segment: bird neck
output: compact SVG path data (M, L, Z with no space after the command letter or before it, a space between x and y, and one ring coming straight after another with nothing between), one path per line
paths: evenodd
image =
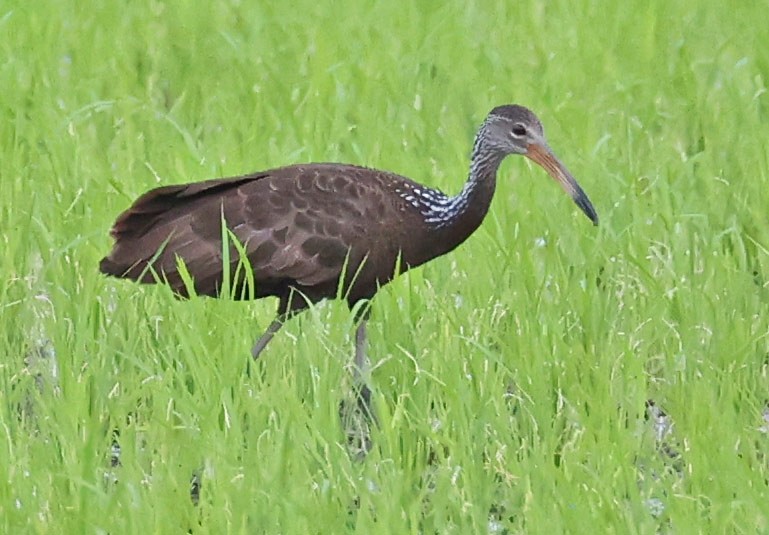
M408 265L414 266L451 251L463 242L480 226L488 211L495 191L497 170L505 156L504 152L491 145L487 137L484 123L477 135L471 156L471 162L468 177L462 189L457 195L448 196L440 191L411 183L404 183L394 192L418 211L424 223L424 229L428 234L428 246L422 244L417 252L407 255Z
M436 231L447 234L448 240L444 242L452 249L461 243L475 231L482 222L488 211L495 191L497 171L505 155L486 145L483 128L476 137L471 157L471 161L468 178L462 189L457 195L449 197L444 200L442 209L426 215L426 222L432 226Z
M464 217L480 216L479 224L488 211L496 186L496 174L504 156L493 151L485 150L481 142L476 140L471 159L469 174L463 188L460 193L451 198L453 220L449 222L456 225Z

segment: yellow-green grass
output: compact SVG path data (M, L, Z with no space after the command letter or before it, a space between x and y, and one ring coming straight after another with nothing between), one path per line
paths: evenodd
M43 0L0 4L0 348L0 531L7 533L473 533L757 533L769 531L769 437L759 429L769 389L769 143L769 28L761 3L643 2L229 2L210 3L144 1L107 4ZM369 328L373 386L380 422L369 457L356 463L346 451L337 406L349 394L352 320L342 303L326 303L286 326L255 364L249 362L249 346L274 315L276 302L176 301L168 290L104 279L97 262L109 250L112 219L139 194L154 186L238 174L301 161L341 161L388 169L454 193L465 179L472 136L491 106L512 102L526 104L541 116L551 144L590 195L602 219L595 229L542 171L515 157L503 164L491 213L477 234L452 254L398 279L377 295ZM675 461L658 452L644 406L652 398L674 423ZM109 467L114 430L119 431L120 467ZM193 472L203 481L197 507L188 496ZM56 354L56 377L47 371L42 355Z

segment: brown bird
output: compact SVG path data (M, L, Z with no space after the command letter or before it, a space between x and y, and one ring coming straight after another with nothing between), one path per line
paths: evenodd
M468 179L460 193L452 196L393 173L351 165L324 163L293 165L242 176L157 188L142 195L117 219L110 233L116 242L110 254L100 262L101 273L145 283L165 282L180 296L198 295L219 296L225 293L238 300L274 296L280 298L276 318L257 341L251 353L255 359L288 318L325 298L343 297L351 308L361 301L371 299L380 287L399 274L453 250L470 236L484 220L494 194L498 166L508 154L522 154L544 168L562 186L595 225L599 219L587 195L547 145L539 119L529 109L515 104L493 108L475 137ZM362 307L356 332L355 368L360 375L365 366L367 305Z

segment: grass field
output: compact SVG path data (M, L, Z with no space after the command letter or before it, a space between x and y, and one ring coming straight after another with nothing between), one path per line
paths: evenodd
M510 1L388 2L165 2L152 0L111 4L43 0L0 4L0 459L0 533L603 533L768 533L769 529L769 172L769 9L762 3ZM154 186L238 174L296 162L341 161L388 169L454 193L462 187L474 131L493 105L523 103L538 112L554 149L587 190L602 219L596 229L541 170L516 157L504 162L492 211L479 231L460 249L396 280L377 295L369 328L375 398L381 424L366 460L356 462L346 450L337 407L349 395L353 324L349 312L338 302L325 303L287 325L256 364L248 362L251 344L275 313L276 302L238 303L205 299L179 302L165 289L102 278L96 266L111 244L108 227L137 195ZM189 499L192 474L202 483L197 506Z

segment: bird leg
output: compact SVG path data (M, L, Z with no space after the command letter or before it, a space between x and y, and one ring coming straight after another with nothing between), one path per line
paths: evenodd
M373 419L373 413L371 409L371 391L368 385L370 377L370 363L366 355L367 337L366 325L368 319L364 317L360 321L356 330L355 341L355 351L353 375L358 406L363 410L367 418Z
M348 450L352 456L361 461L365 457L372 447L371 432L373 426L377 423L372 404L372 393L368 385L368 381L370 377L370 365L366 355L367 335L366 327L368 315L368 309L356 316L358 323L355 336L355 355L353 363L353 400L343 400L340 405L340 416L347 439Z
M294 299L294 292L292 288L286 295L280 297L277 316L271 323L255 343L251 353L254 360L258 359L260 354L287 320L308 307L307 301L300 295L298 299Z
M264 333L259 337L255 343L251 353L254 360L258 359L261 353L273 337L278 332L285 322L288 316L287 314L280 314L277 318L273 320Z

